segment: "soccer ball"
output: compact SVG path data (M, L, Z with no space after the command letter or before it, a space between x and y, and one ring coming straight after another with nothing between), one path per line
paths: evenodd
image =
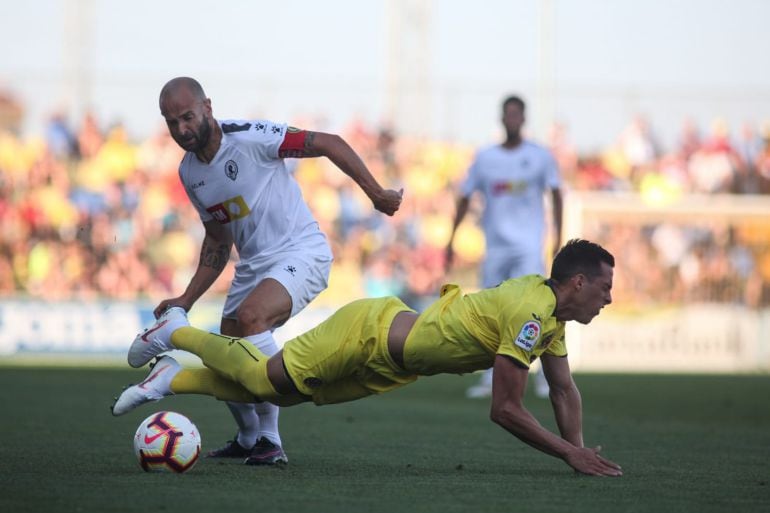
M141 467L147 472L167 472L182 473L187 471L194 466L200 454L201 446L201 438L197 427L186 417L178 413L167 411L154 413L145 419L138 428L133 440L135 453Z

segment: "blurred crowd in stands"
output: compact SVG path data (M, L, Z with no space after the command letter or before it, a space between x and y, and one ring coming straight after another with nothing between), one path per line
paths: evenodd
M20 137L11 129L0 129L0 298L22 297L51 300L158 300L180 293L197 265L202 228L178 181L177 168L182 153L160 124L154 136L138 141L131 140L122 125L106 126L92 114L72 123L62 116L53 116L41 137ZM471 289L476 287L478 263L484 252L483 237L471 215L456 236L457 263L450 276L444 274L443 249L450 232L458 181L463 177L476 148L454 143L408 139L383 128L352 122L341 134L356 149L384 185L405 190L403 209L391 219L374 212L370 203L347 177L323 158L291 162L307 200L332 244L335 257L329 288L314 304L332 306L363 296L398 295L415 308L420 309L446 279L456 281ZM769 304L770 262L770 222L744 226L719 223L717 214L709 223L692 226L673 223L631 224L605 219L584 236L601 242L617 255L615 302L641 306L661 302L720 301L759 306ZM704 129L686 121L680 139L663 151L646 120L638 118L596 155L580 155L571 144L565 127L555 126L548 141L561 167L566 196L579 191L631 191L674 198L693 193L770 194L770 129L747 125L735 135L720 121ZM225 294L232 269L231 265L208 294ZM305 129L323 129L299 123Z

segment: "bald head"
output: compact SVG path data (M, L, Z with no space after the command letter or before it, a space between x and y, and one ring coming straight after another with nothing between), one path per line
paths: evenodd
M206 96L199 82L192 78L186 77L177 77L166 83L160 93L159 103L161 114L165 119L170 133L179 146L185 150L199 154L202 158L209 153L215 154L219 144L217 126L212 114L210 101Z
M160 93L159 103L162 105L165 98L173 97L183 92L189 94L196 100L205 100L206 96L201 84L195 79L188 77L176 77L167 82L163 87Z

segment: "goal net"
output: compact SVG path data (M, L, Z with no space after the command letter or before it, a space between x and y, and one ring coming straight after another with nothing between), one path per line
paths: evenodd
M612 304L587 327L569 323L568 333L571 357L575 367L587 371L750 372L770 369L770 346L767 335L770 316L770 198L761 196L717 195L696 195L657 199L629 193L573 192L565 200L564 227L565 239L579 237L598 242L613 253L616 259Z

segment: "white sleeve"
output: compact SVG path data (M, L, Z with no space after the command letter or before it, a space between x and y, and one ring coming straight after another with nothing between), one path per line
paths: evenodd
M245 142L248 149L258 162L263 162L277 160L281 157L278 156L279 149L285 138L287 129L287 125L282 123L278 123L267 120L252 120L248 121L236 120L228 120L222 122L222 128L224 133L229 133Z
M481 187L479 172L479 155L477 154L468 171L467 175L460 185L460 194L464 197L469 197L474 192L480 189Z
M546 188L551 189L557 189L561 187L561 183L560 174L557 163L552 153L548 149L544 149L545 155Z

